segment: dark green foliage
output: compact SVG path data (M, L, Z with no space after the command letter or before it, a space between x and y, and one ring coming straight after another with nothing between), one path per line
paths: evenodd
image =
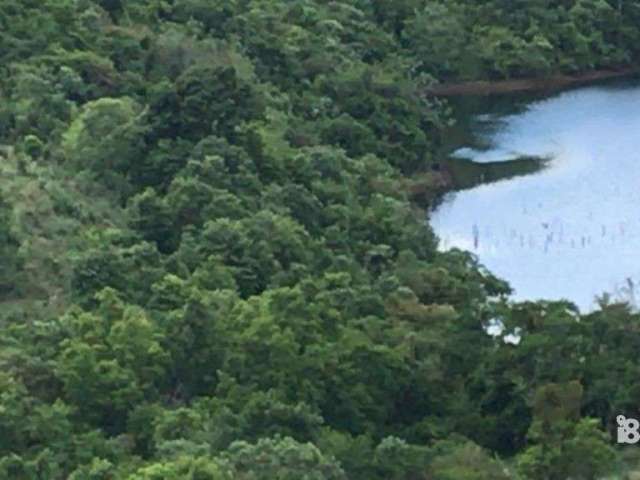
M568 303L512 303L509 285L487 272L469 252L440 252L423 210L410 202L418 197L426 208L448 187L446 173L436 168L452 117L447 105L423 94L432 82L534 76L633 64L638 54L640 3L635 0L376 0L302 1L238 0L2 0L0 8L0 478L10 480L252 480L501 479L505 478L592 479L613 474L615 456L607 434L617 414L635 415L640 391L638 314L619 304L580 317ZM505 330L493 338L485 329L497 321Z
M197 65L188 69L176 79L176 91L178 99L178 110L180 129L178 134L184 138L199 139L210 134L216 134L231 140L235 137L235 127L239 126L241 122L257 118L261 115L260 101L250 87L239 80L233 68L213 68L209 66Z
M17 276L21 266L21 260L18 254L19 245L19 241L13 231L13 226L12 209L0 195L0 296L4 296L11 292L18 287Z

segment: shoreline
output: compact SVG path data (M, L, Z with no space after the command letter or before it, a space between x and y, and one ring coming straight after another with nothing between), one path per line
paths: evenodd
M556 90L588 83L604 80L624 77L640 72L640 68L634 67L628 67L619 69L597 70L580 74L570 75L561 74L544 77L490 81L473 81L434 85L425 91L429 95L446 97L453 96L488 95L533 91Z

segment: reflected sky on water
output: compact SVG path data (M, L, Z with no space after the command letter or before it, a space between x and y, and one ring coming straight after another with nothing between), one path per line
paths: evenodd
M524 112L504 117L482 116L479 121L491 146L489 150L460 149L456 155L482 162L528 155L548 156L552 159L547 168L535 174L505 180L450 194L431 216L431 224L441 240L440 249L458 247L474 252L485 266L512 285L516 299L570 299L583 310L592 309L595 296L609 291L614 297L632 298L640 286L640 88L622 87L593 87L566 92L545 100L530 104Z

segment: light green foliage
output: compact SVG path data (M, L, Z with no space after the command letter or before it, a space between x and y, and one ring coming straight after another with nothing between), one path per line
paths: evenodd
M439 447L443 454L437 457L434 461L432 466L434 478L445 480L506 480L513 478L513 474L508 471L505 466L491 456L490 454L471 442L465 442L455 445L444 445Z
M140 308L124 305L113 290L104 290L99 296L99 307L95 313L72 311L60 320L68 336L61 344L56 372L62 382L65 397L81 411L87 420L100 422L107 416L113 428L118 428L131 405L139 402L144 398L153 398L156 394L169 357L162 347L163 333L149 320Z
M536 397L536 411L533 423L529 432L529 438L532 443L518 458L518 468L526 478L539 479L557 479L570 478L594 480L611 471L615 465L615 450L610 445L610 436L601 430L600 422L596 419L586 418L579 419L579 404L583 389L576 382L565 385L550 384L538 390Z
M127 477L127 480L230 480L234 478L228 470L221 466L216 462L203 457L198 458L188 457L183 457L173 461L159 462L140 469L135 473Z
M451 106L424 94L433 82L538 76L633 64L638 57L640 10L638 0L339 0L335 2L250 0L0 0L0 478L10 480L272 480L501 479L505 478L596 479L612 473L617 455L604 428L619 413L636 414L639 389L637 314L625 306L603 303L600 310L581 317L568 302L513 303L508 285L485 270L469 252L441 252L420 208L433 206L451 185L442 152L450 142ZM484 329L498 320L505 332L493 338ZM509 333L520 336L517 347L504 341Z
M285 480L343 480L347 478L338 464L333 459L325 457L313 444L301 444L288 437L282 438L277 437L273 439L263 439L252 445L245 442L238 442L231 445L224 456L233 467L238 478L250 480L268 480L274 478Z
M109 175L115 173L126 174L142 153L144 146L145 118L146 112L130 98L101 98L85 105L80 113L63 136L62 147L68 160L82 168L87 168L101 175Z

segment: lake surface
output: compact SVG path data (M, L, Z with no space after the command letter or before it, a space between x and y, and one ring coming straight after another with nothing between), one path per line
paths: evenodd
M511 284L515 300L568 299L585 311L593 309L596 296L608 292L616 299L626 299L635 304L636 290L640 289L640 83L625 85L582 88L530 103L511 115L482 114L474 117L475 144L487 146L483 150L466 146L454 154L478 162L503 161L521 156L542 156L550 159L545 169L535 173L481 185L470 189L449 194L431 216L431 223L440 240L440 249L456 247L474 252L488 269Z

